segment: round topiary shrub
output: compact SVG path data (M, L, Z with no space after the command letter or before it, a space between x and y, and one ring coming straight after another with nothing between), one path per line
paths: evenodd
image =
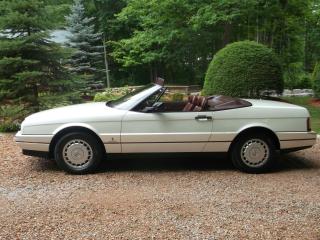
M203 95L210 95L219 94L237 97L259 97L262 90L275 90L280 94L283 90L283 74L280 63L275 53L270 48L252 41L243 41L230 44L215 54L214 58L210 64L206 74L203 91Z

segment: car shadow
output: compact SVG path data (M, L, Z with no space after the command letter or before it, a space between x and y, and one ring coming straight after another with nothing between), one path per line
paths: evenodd
M207 153L172 153L170 154L137 154L115 155L110 156L107 160L103 162L98 172L113 171L179 171L210 171L215 170L234 171L236 170L227 154ZM303 169L315 169L320 168L319 164L293 153L289 154L283 154L279 155L278 160L270 173L277 172L282 172Z
M114 154L110 155L103 161L96 172L99 173L111 172L134 171L182 171L236 171L236 170L227 154L197 153L176 153L164 154L120 154L118 155ZM294 153L289 154L281 154L275 166L271 172L283 172L302 169L308 170L309 169L316 169L320 168L320 164ZM37 160L32 163L33 167L36 171L61 171L53 160L37 158Z
M299 154L295 153L289 153L287 154L281 154L274 169L275 172L279 172L295 170L299 170L299 169L303 170L320 169L320 162L318 161L314 161L311 159L304 157Z
M191 153L173 153L167 154L136 154L114 155L109 156L101 165L98 171L99 172L111 171L115 172L124 171L185 171L196 170L200 171L217 170L233 170L234 168L231 162L227 157L226 154L217 154Z

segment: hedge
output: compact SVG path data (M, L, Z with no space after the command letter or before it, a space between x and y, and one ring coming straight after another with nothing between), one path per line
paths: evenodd
M270 48L252 41L242 41L230 44L218 52L216 54L210 64L205 77L203 92L204 95L212 95L219 94L240 97L259 97L262 90L275 90L280 93L282 92L284 83L283 78L283 74L280 63L275 53Z

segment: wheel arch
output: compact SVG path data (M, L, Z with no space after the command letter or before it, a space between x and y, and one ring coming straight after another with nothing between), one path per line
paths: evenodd
M237 140L246 135L254 133L263 133L268 135L272 140L275 144L276 149L279 150L280 150L280 141L276 133L269 128L264 126L251 126L240 130L233 140L230 146L229 147L228 152L230 153L234 145L237 141Z
M68 126L61 127L54 132L54 136L51 141L49 145L49 156L53 158L54 156L54 149L59 139L65 135L69 133L76 132L81 132L90 134L95 137L98 141L103 150L105 148L102 140L97 133L97 132L90 127L81 125L66 125Z

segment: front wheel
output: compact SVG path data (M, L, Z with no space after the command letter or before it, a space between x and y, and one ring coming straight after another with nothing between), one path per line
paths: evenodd
M271 138L266 135L262 134L253 134L251 135L247 135L239 138L234 144L231 150L231 155L232 161L236 168L244 172L253 173L260 173L268 171L273 166L275 161L276 155L275 145Z
M73 133L69 133L63 136L57 143L55 147L55 159L59 167L66 171L70 173L81 174L87 173L92 171L96 169L100 162L103 156L103 150L95 136L87 133L77 132Z

